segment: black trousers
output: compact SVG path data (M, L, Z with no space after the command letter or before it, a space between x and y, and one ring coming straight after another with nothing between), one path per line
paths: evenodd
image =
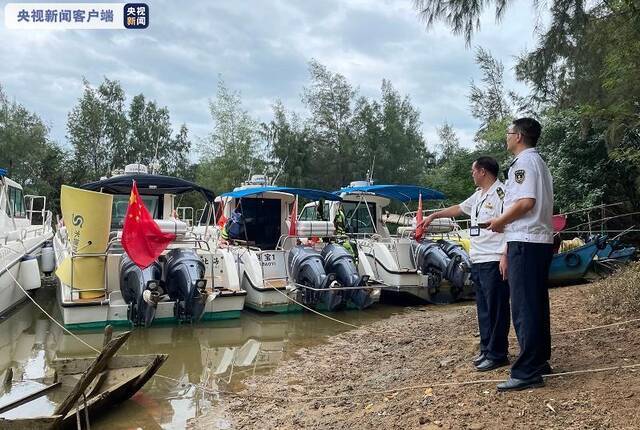
M499 262L476 263L472 265L471 276L476 288L476 300L479 330L480 334L480 348L487 358L497 361L506 359L508 354L508 334L510 325L509 302L509 284L502 279L499 270Z
M515 330L520 348L520 354L511 369L511 376L520 379L528 379L540 376L545 372L551 354L550 315L548 285L548 274L553 254L553 245L536 243L520 242L508 242L508 277L511 296L512 316Z

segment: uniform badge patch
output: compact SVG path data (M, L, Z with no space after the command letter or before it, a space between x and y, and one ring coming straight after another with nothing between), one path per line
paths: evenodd
M524 182L525 178L525 170L516 170L514 174L516 183L521 184Z
M505 194L504 190L500 187L499 186L496 190L496 192L499 198L502 200L504 199Z

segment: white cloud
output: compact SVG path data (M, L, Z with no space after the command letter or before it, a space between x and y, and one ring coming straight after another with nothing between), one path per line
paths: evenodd
M270 120L272 102L280 98L290 110L301 111L300 94L308 81L307 63L312 57L343 75L366 96L378 97L381 80L386 77L402 94L408 94L421 113L424 134L432 147L436 141L435 128L446 121L453 125L464 146L471 146L477 123L469 113L467 98L469 82L480 75L473 61L473 50L466 48L462 37L453 35L443 24L426 31L410 0L321 0L314 2L297 2L285 0L236 2L231 0L177 2L151 1L151 26L145 31L12 31L0 27L0 81L6 93L39 114L51 125L53 138L65 142L66 117L80 95L82 76L97 85L105 77L120 80L129 98L139 93L168 107L175 127L184 122L188 125L194 138L206 136L210 126L207 100L215 96L216 81L220 75L231 88L241 90L245 107L261 121ZM534 44L532 9L526 1L517 0L506 13L501 23L495 23L490 10L482 18L482 28L472 42L488 49L505 64L507 84L523 92L527 89L510 76L515 57Z

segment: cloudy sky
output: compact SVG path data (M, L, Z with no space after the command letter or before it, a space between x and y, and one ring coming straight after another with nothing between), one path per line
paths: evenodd
M303 88L308 82L307 62L313 58L343 75L365 95L378 98L381 80L386 77L402 94L408 94L421 113L424 134L431 148L437 143L436 127L446 121L453 125L464 146L472 146L477 123L470 115L467 98L470 80L480 78L473 60L473 46L483 46L504 63L507 86L523 93L527 88L514 81L512 70L516 56L535 45L535 38L532 32L530 2L515 0L499 24L489 11L482 21L482 28L468 49L462 37L452 35L449 29L441 25L429 30L420 22L410 0L200 0L188 2L147 0L150 7L150 27L146 30L88 30L42 31L8 30L4 23L4 1L0 13L0 83L8 95L39 115L50 125L52 138L66 145L66 117L81 94L83 76L96 86L105 77L120 81L129 97L141 92L169 109L174 127L186 122L193 140L207 135L212 125L207 102L214 97L219 76L233 89L240 91L245 108L257 119L265 121L271 119L271 104L280 98L288 109L304 112L300 99Z

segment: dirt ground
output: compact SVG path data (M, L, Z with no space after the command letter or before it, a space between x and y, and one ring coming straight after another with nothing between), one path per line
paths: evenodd
M507 379L508 368L482 373L477 373L469 362L477 354L478 344L475 306L471 302L458 306L439 307L427 305L332 337L326 344L298 351L295 358L284 363L270 375L256 377L248 381L246 390L224 402L225 414L235 429L290 429L309 428L332 429L521 429L625 429L640 428L640 367L595 373L548 377L544 388L514 393L497 393L495 382L456 386L438 386L448 382ZM640 323L625 324L597 330L563 334L559 332L623 321L622 317L589 311L590 285L551 289L553 347L551 363L555 373L640 363ZM192 428L215 428L213 417L205 415L194 422ZM517 342L512 338L510 348L512 361L518 352ZM402 391L378 393L387 390L413 386L417 388ZM325 396L342 396L328 399L316 399Z

